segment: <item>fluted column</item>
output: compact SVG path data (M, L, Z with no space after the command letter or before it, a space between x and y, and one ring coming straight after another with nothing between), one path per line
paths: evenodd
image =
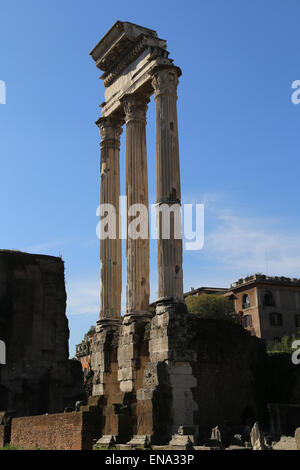
M158 276L159 280L158 295L159 300L167 299L183 301L182 243L182 239L177 237L179 232L181 235L181 217L180 213L181 197L179 152L177 110L177 94L178 78L181 74L180 68L170 65L156 67L153 72L152 84L155 92L156 110L156 181L158 239ZM167 212L161 212L164 205L169 207L173 206L176 215L170 216L170 238L163 238L162 225L166 222Z
M134 95L126 95L123 99L126 127L126 184L127 206L128 219L126 252L127 258L127 282L126 315L138 315L147 313L149 306L149 233L148 210L148 186L147 163L146 134L146 118L147 104L149 100L146 96L136 94ZM140 236L134 240L130 231L130 223L138 216L140 220L139 228ZM146 211L131 213L133 204L142 204Z
M120 322L121 316L122 265L122 252L120 231L121 231L119 214L120 180L120 166L119 162L120 140L120 136L122 132L122 122L111 118L101 118L96 122L100 129L101 141L100 145L101 151L101 175L100 198L100 205L107 204L111 204L115 209L115 238L100 238L100 251L101 269L100 316L98 324L103 324L116 321Z

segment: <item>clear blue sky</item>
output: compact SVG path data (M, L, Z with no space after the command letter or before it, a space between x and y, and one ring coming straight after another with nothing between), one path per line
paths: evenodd
M66 266L69 323L71 332L70 354L90 326L97 320L99 309L99 242L96 237L96 209L99 201L99 134L94 122L100 115L99 105L103 100L104 87L89 52L116 20L130 21L157 30L160 38L167 39L170 55L183 72L180 82L178 103L183 201L205 203L205 246L200 252L184 252L184 269L185 289L206 285L227 286L241 276L255 272L300 277L299 210L299 145L300 107L291 103L291 83L300 78L299 57L299 31L300 3L296 0L200 0L179 2L163 1L124 1L102 2L94 0L11 0L1 4L0 53L0 78L7 84L7 105L0 105L0 136L1 174L0 199L1 221L0 247L63 256ZM155 112L153 99L149 107L147 128L150 199L155 200ZM154 301L157 288L155 243L151 242L151 296ZM123 176L125 151L123 144L121 155ZM125 261L124 268L123 292L125 285Z

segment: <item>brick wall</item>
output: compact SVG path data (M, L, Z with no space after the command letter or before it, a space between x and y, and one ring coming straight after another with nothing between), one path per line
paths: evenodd
M68 413L17 418L12 419L11 441L9 445L25 449L64 450L87 450L92 449L93 439L98 439L100 430L100 422L98 423L99 417L97 413L81 412Z

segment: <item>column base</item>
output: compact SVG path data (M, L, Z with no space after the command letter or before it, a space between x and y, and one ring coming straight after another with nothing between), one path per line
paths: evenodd
M135 321L144 320L148 320L152 318L153 316L153 314L148 311L134 311L130 312L126 312L123 318L123 324L129 324Z
M192 435L197 439L197 431L195 427L195 414L198 408L193 395L193 390L197 385L197 381L193 371L193 365L197 360L197 356L193 346L193 323L184 302L175 302L168 298L156 305L156 314L150 323L149 354L149 361L145 366L142 387L137 390L137 412L139 417L138 434L148 434L152 436L152 440L154 444L169 443L175 449L188 448L194 441Z
M122 319L104 318L102 318L98 320L96 324L96 332L99 333L105 329L108 328L115 328L120 326L122 321Z
M120 390L125 393L133 392L138 372L141 366L141 350L142 346L147 341L146 337L149 336L149 327L147 328L151 321L153 315L148 312L130 312L124 316L123 322L120 331L118 347L118 379L120 383Z
M174 304L178 305L181 304L185 305L185 301L183 298L179 298L172 296L165 296L167 297L162 297L158 298L155 302L152 303L156 306L159 305L170 305Z
M103 396L105 393L106 385L117 381L116 366L113 365L117 363L117 348L119 335L119 331L121 324L119 320L103 318L97 321L96 331L91 359L91 365L94 373L93 382L93 397L98 395Z

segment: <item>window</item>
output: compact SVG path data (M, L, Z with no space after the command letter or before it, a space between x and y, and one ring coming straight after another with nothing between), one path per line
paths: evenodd
M282 314L274 312L273 312L271 313L270 314L270 325L273 326L282 326L283 324L282 318Z
M300 329L300 314L295 314L295 325L298 329L298 326Z
M244 315L242 318L242 325L244 328L251 327L252 327L252 316L250 315Z
M272 292L268 291L265 291L263 297L263 305L266 306L273 306L275 305Z
M243 302L242 307L245 309L250 307L250 302L248 294L244 294L243 297Z

